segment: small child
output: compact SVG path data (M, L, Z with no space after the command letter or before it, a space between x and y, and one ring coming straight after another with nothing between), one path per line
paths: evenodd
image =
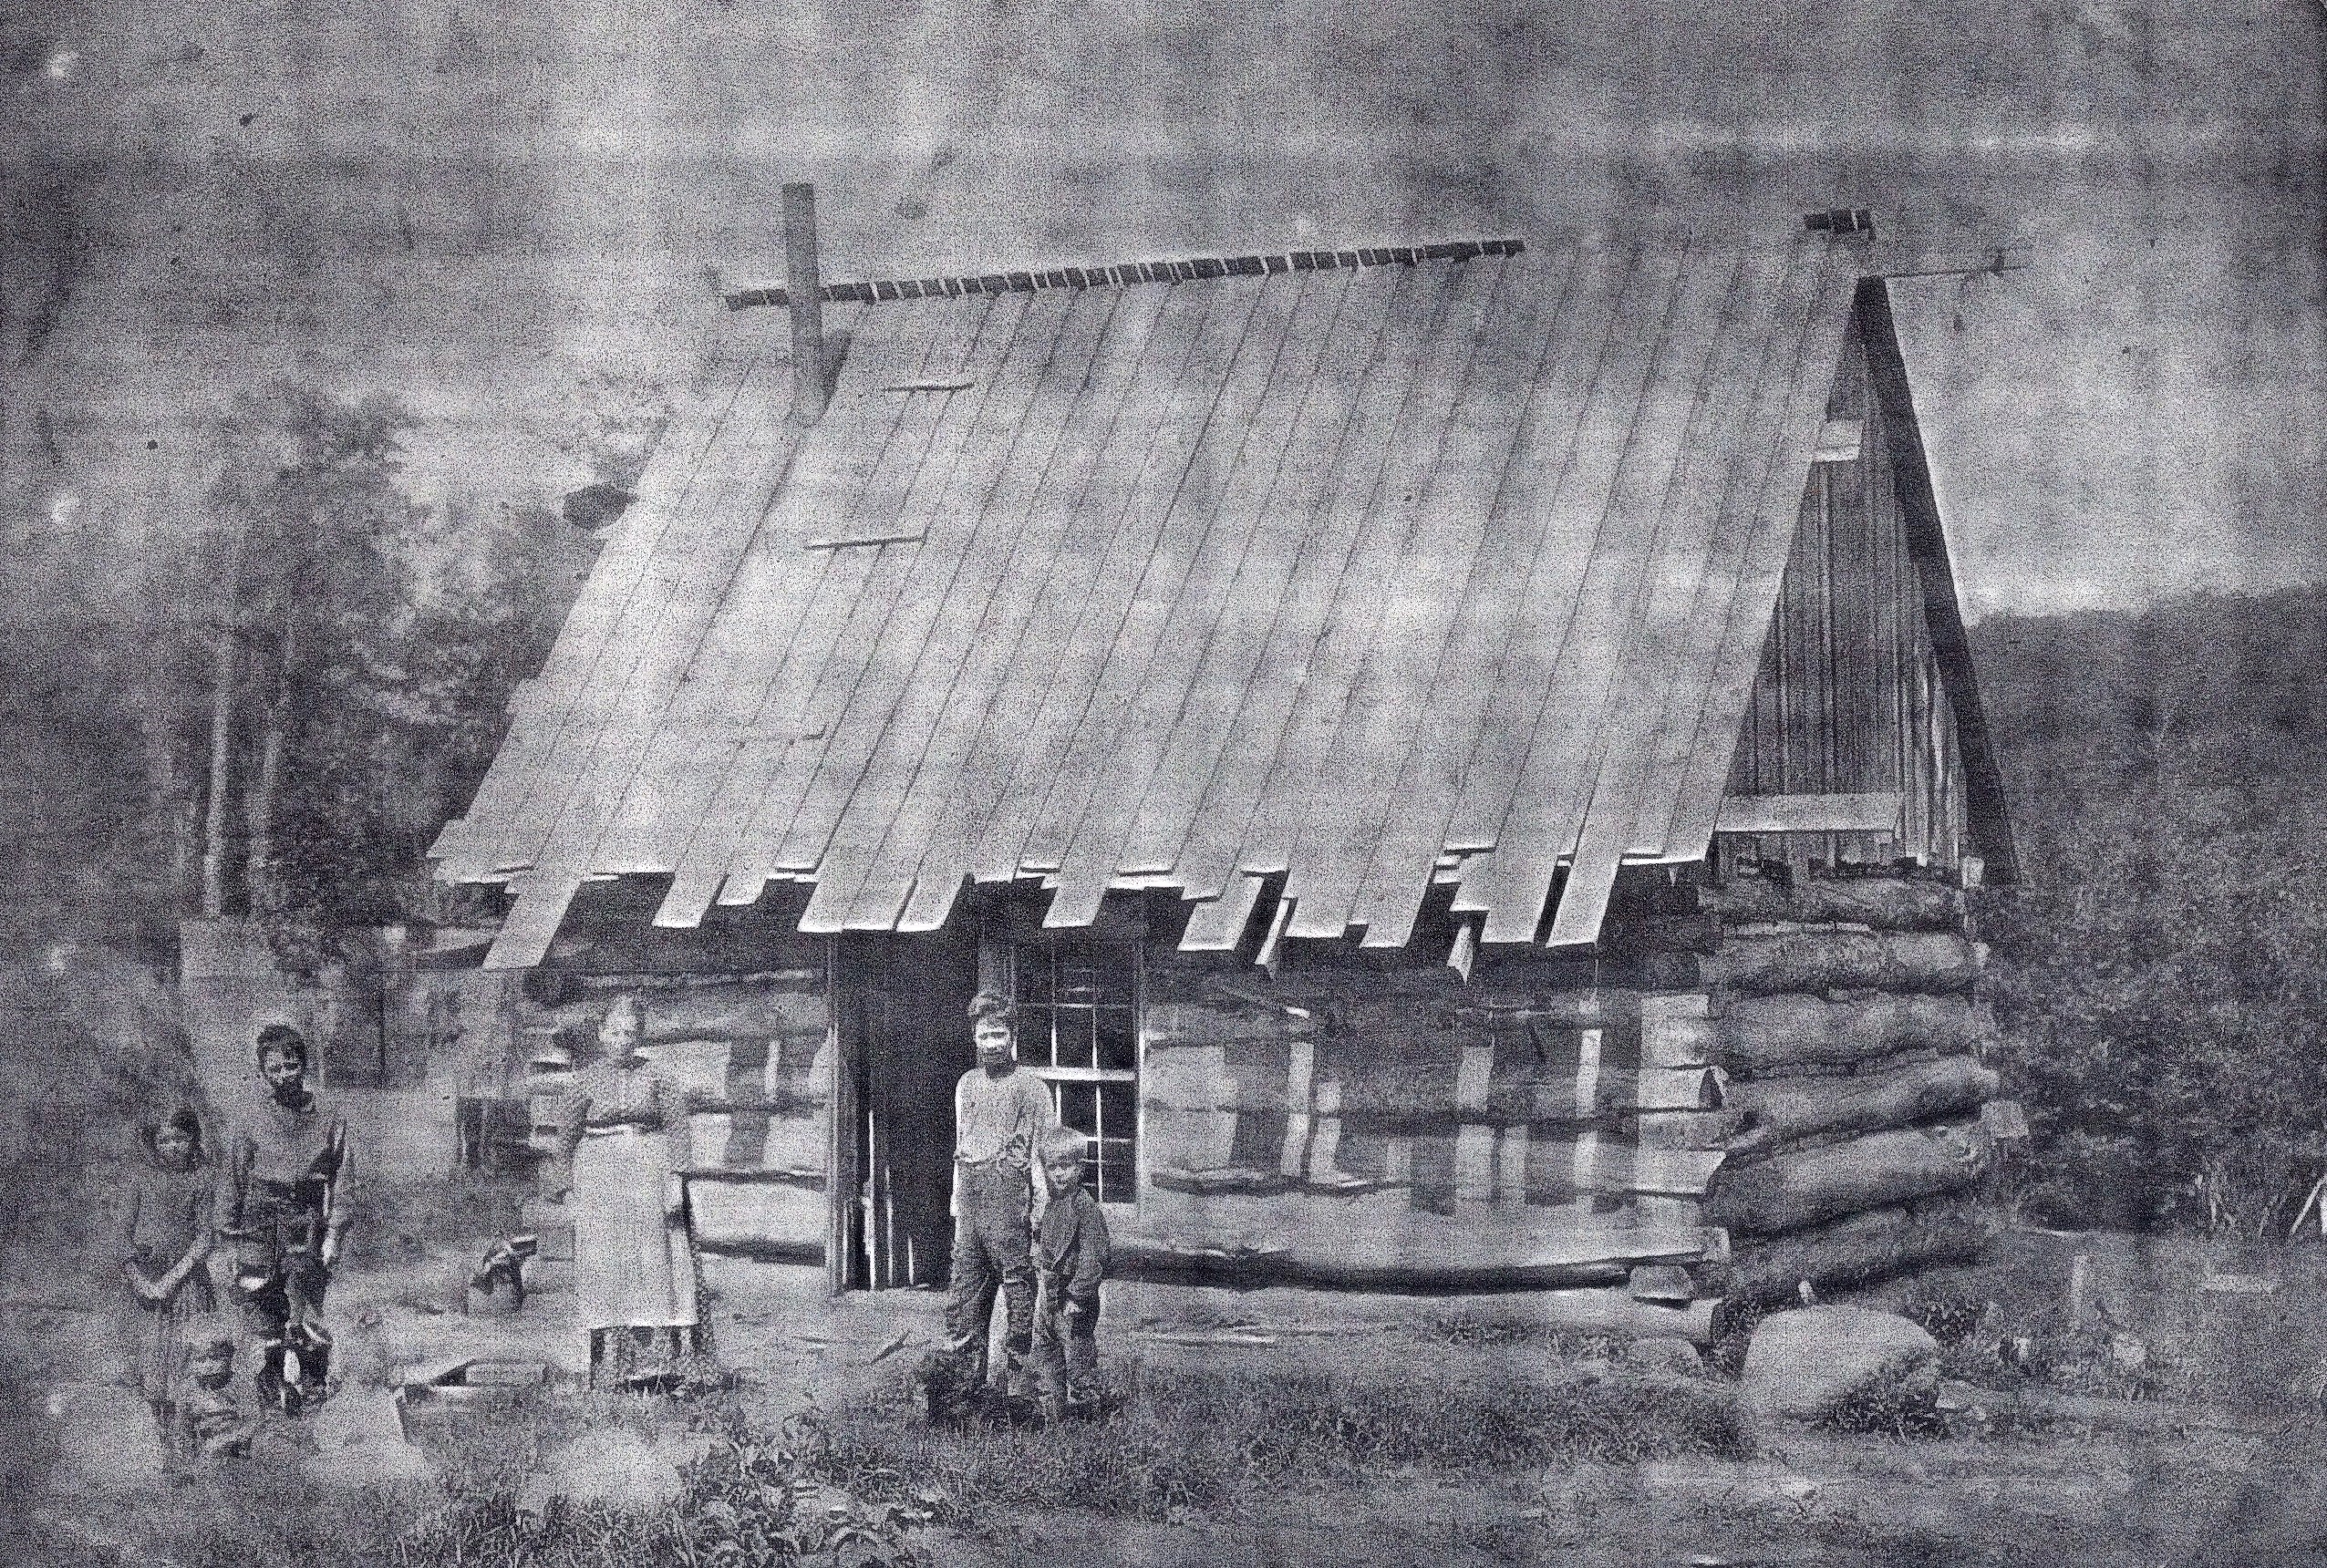
M247 1457L253 1429L235 1403L231 1390L235 1350L233 1333L215 1320L191 1326L187 1339L185 1381L177 1404L177 1426L169 1447L174 1453L206 1460Z
M148 1164L136 1177L124 1225L122 1270L138 1305L138 1379L166 1443L177 1425L172 1407L178 1397L186 1325L215 1307L207 1262L212 1246L214 1184L204 1156L200 1119L192 1108L181 1104L140 1128Z
M1038 1224L1033 1251L1039 1284L1035 1333L1035 1357L1042 1386L1040 1398L1045 1417L1096 1413L1100 1394L1095 1333L1110 1247L1108 1229L1099 1202L1081 1182L1088 1137L1073 1128L1054 1125L1039 1136L1037 1151L1050 1201Z

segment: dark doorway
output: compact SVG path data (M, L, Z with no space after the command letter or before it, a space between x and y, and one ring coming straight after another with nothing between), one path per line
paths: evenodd
M941 932L906 936L871 934L842 938L837 953L841 997L843 1092L836 1096L835 1285L843 1289L942 1284L946 1281L951 1238L950 1197L954 1086L974 1061L967 1013L979 977L975 939Z

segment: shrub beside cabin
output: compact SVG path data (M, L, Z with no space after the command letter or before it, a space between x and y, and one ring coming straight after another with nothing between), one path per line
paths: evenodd
M443 879L505 883L512 899L487 967L528 970L526 1020L545 1065L585 1045L612 991L641 988L657 1053L696 1082L690 1199L704 1245L822 1264L836 1289L933 1283L947 1260L951 1084L972 1062L964 1007L980 986L1016 996L1024 1060L1094 1142L1088 1175L1132 1267L1361 1286L1620 1284L1639 1264L1680 1264L1701 1289L1867 1275L1975 1240L1960 1200L1991 1163L1995 1122L1961 883L2012 874L2012 851L1885 284L1863 214L1836 213L1771 242L1473 242L866 284L817 283L810 229L793 232L794 285L732 302L790 305L791 355L768 335L663 440L469 811L434 849Z

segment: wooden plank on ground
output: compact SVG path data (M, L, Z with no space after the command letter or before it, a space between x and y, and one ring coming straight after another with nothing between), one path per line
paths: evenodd
M1100 822L1089 840L1077 835L1092 810L1104 810L1106 789L1132 788L1118 764L1137 765L1144 757L1136 738L1143 728L1167 729L1178 704L1168 689L1176 675L1184 695L1185 665L1167 658L1160 673L1155 665L1172 617L1209 549L1248 531L1253 511L1238 498L1265 484L1288 425L1268 417L1267 394L1278 377L1288 337L1314 273L1276 277L1260 288L1212 407L1167 499L1162 500L1163 521L1146 562L1115 617L1108 652L1075 734L1020 854L1022 865L1061 872L1060 890L1045 923L1059 925L1088 923L1112 876L1119 828L1112 820ZM1151 698L1171 706L1155 710L1144 707ZM1166 691L1151 687L1152 673Z
M1501 258L1485 258L1449 269L1422 342L1398 344L1404 362L1393 370L1378 402L1370 385L1354 465L1345 469L1348 485L1337 484L1332 509L1359 508L1363 515L1356 547L1334 587L1329 614L1290 672L1296 690L1275 748L1276 761L1251 816L1237 864L1246 871L1293 870L1293 851L1308 829L1313 804L1321 793L1336 736L1348 714L1348 700L1391 597L1397 592L1396 568L1414 521L1407 500L1426 479L1483 315L1481 304L1494 295L1505 263Z
M1111 449L1091 499L1112 523L1105 557L1083 603L1067 607L1073 627L1052 660L1051 676L1014 759L1011 783L1006 788L972 857L972 871L980 880L1000 880L1019 873L1026 843L1069 758L1106 667L1121 617L1147 566L1193 453L1199 447L1264 283L1240 278L1187 288L1194 309L1167 318L1174 373L1155 389L1163 403L1143 445Z
M1557 311L1528 393L1528 410L1494 501L1494 520L1465 599L1447 662L1437 676L1393 792L1395 805L1379 838L1355 913L1367 923L1368 945L1402 945L1409 939L1484 720L1489 698L1521 623L1571 558L1581 561L1584 541L1558 537L1557 497L1576 456L1598 368L1608 350L1610 324L1638 257L1629 252L1594 251L1573 255L1564 276L1540 275L1531 286L1558 292Z
M1061 884L1050 913L1056 924L1082 924L1093 916L1114 873L1139 870L1124 861L1124 841L1142 801L1153 785L1175 724L1183 717L1207 645L1267 518L1267 507L1304 398L1314 381L1349 273L1296 273L1290 290L1279 284L1277 316L1262 327L1257 312L1249 347L1267 349L1264 386L1250 406L1223 407L1220 417L1247 426L1216 492L1191 484L1175 504L1194 515L1199 536L1169 597L1163 582L1142 585L1118 641L1119 652L1144 644L1144 669L1099 755L1100 765L1062 854ZM1160 781L1184 799L1204 782L1199 777Z
M1574 847L1596 758L1604 743L1607 712L1623 645L1644 589L1663 496L1681 456L1681 442L1733 279L1733 270L1719 253L1690 253L1665 314L1655 327L1653 361L1608 490L1589 562L1539 707L1525 722L1532 733L1495 851L1467 869L1459 903L1484 907L1484 938L1491 942L1526 942L1539 924L1557 865Z

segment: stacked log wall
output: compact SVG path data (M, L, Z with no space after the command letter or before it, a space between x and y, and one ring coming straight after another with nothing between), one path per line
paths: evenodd
M1187 954L1157 945L1146 964L1141 1091L1143 1181L1136 1213L1112 1219L1122 1250L1143 1268L1359 1286L1582 1285L1624 1282L1639 1264L1700 1264L1719 1255L1722 1238L1701 1223L1700 1199L1722 1155L1691 1123L1706 1118L1719 1087L1704 1064L1669 1065L1642 1053L1643 1020L1672 1007L1702 1013L1703 1001L1590 983L1590 970L1556 963L1508 965L1468 985L1442 965L1362 962L1340 948L1288 955L1273 978L1228 955Z
M1986 949L1970 936L1961 890L1930 873L1811 879L1787 884L1745 872L1701 895L1722 926L1722 942L1707 967L1718 998L1713 1058L1724 1075L1724 1109L1737 1119L1724 1141L1726 1159L1706 1194L1705 1220L1732 1233L1734 1292L1761 1299L1792 1294L1802 1282L1836 1287L1978 1254L1987 1230L1976 1199L1999 1154L1990 1126L2001 1082L1983 1059L1995 1023L1979 992Z

